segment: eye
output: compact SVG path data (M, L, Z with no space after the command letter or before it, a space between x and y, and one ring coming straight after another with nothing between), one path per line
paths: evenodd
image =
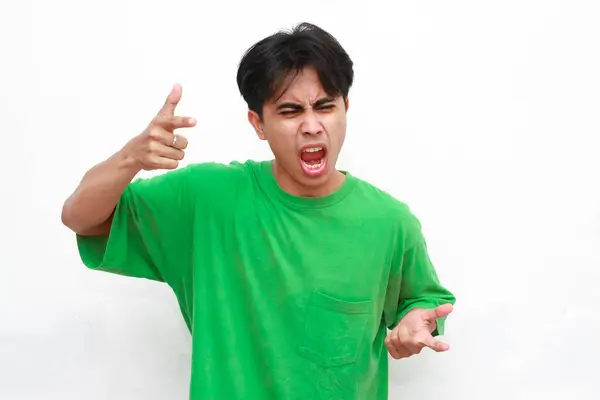
M284 110L280 112L280 115L287 116L293 115L298 113L298 110Z
M335 105L331 104L327 104L329 105L324 105L320 107L318 107L319 110L323 110L326 111L331 110L335 108Z

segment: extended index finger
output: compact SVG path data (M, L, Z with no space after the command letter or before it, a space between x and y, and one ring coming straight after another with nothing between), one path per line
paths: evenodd
M170 117L174 116L175 110L182 96L182 88L180 84L175 84L172 89L158 115L165 117Z
M449 345L435 339L431 336L429 336L422 340L421 339L421 343L425 346L437 352L441 352L449 350Z

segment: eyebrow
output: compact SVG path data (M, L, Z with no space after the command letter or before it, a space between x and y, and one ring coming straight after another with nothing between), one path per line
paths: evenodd
M292 102L286 102L280 104L276 107L276 111L279 111L283 109L302 110L303 108L300 104ZM312 105L313 109L321 106L327 103L334 101L332 97L327 96L319 99L315 102Z

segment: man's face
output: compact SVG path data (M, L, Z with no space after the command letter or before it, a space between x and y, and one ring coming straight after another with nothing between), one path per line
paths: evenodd
M280 96L264 105L262 122L253 110L249 112L249 119L261 139L267 140L276 160L276 172L281 185L305 195L316 195L323 190L328 193L327 188L334 183L336 176L335 166L345 138L346 128L346 115L348 104L341 96L334 98L329 97L323 88L315 70L311 68L303 69L293 80L286 82L286 91Z

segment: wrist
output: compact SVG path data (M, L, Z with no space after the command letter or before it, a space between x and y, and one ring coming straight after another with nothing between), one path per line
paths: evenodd
M124 148L115 154L115 159L116 165L119 171L123 171L126 175L132 179L143 169L141 165L135 157L134 157Z

